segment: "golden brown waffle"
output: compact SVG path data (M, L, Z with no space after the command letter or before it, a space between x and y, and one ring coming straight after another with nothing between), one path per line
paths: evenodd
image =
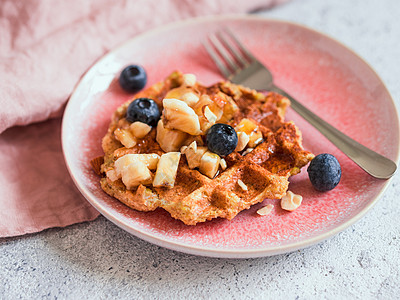
M197 82L194 88L198 93L207 94L215 101L227 97L234 100L239 108L228 123L235 127L243 118L247 118L258 124L263 136L264 141L252 150L240 153L236 151L225 157L228 167L224 170L220 169L216 177L211 179L201 173L196 169L189 169L185 156L181 156L174 187L170 189L163 187L157 187L140 185L136 190L128 190L121 180L112 181L105 176L105 172L113 167L115 160L127 153L156 153L160 155L164 153L156 141L156 132L155 128L133 148L126 149L114 136L115 128L124 127L126 110L130 102L139 97L146 97L155 100L162 111L162 101L167 92L174 88L179 87L182 83L182 73L174 72L164 81L156 84L136 95L135 98L125 103L114 113L108 132L102 142L104 153L104 163L101 168L102 175L101 186L106 193L116 198L131 208L141 211L151 211L159 207L168 211L173 217L182 221L188 225L192 225L219 217L231 220L241 211L267 198L272 199L281 199L288 189L288 178L295 174L313 158L313 154L303 149L301 134L293 122L283 122L286 109L290 104L289 100L275 93L262 94L244 87L227 82L219 82L207 88Z

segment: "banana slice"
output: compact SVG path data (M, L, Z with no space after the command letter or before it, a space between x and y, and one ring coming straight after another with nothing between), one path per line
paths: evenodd
M163 110L164 124L166 128L179 130L187 133L193 135L200 135L201 133L199 119L194 110L190 107L183 101L176 99L164 99L163 102L164 112Z
M158 163L156 173L153 182L153 187L162 187L173 188L175 181L178 167L181 154L180 152L170 152L162 155Z

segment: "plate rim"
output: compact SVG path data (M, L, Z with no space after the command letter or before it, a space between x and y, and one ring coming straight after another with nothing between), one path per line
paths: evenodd
M162 238L140 230L136 229L115 217L113 213L108 211L101 206L86 187L77 180L70 166L69 161L71 159L65 149L67 124L65 120L71 109L70 103L77 91L84 82L96 65L107 59L120 49L135 40L139 40L145 37L186 25L192 25L198 23L224 21L255 21L259 22L284 24L294 26L306 30L330 40L343 48L362 62L380 82L389 97L390 102L394 108L399 136L399 141L395 162L398 167L400 152L400 137L399 114L397 105L383 81L373 68L360 56L351 49L339 41L326 34L301 24L289 21L263 17L254 15L236 14L227 14L225 15L198 17L169 23L169 24L158 26L135 36L123 42L109 51L94 62L78 81L72 91L64 111L62 122L61 139L64 159L69 173L74 183L81 193L89 203L105 217L116 225L133 235L146 241L172 250L194 255L223 258L249 258L270 256L280 254L288 253L311 246L328 239L336 235L354 224L367 214L374 205L379 201L397 172L389 179L385 183L376 197L370 201L367 205L350 219L326 232L300 241L294 242L279 246L273 246L269 248L263 247L259 249L221 249L204 246L189 245L181 242L168 240Z

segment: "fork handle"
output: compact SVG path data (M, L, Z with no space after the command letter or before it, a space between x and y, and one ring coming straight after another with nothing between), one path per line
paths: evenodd
M379 179L388 179L394 174L397 168L396 164L391 160L381 155L362 145L323 120L308 109L283 90L276 86L273 86L271 90L280 94L290 99L292 108L319 131L339 149L365 171L372 176Z

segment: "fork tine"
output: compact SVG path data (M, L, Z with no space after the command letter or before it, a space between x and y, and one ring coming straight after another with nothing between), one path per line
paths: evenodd
M212 35L208 38L210 38L210 40L220 55L231 69L231 70L235 72L239 67L235 61L234 60L232 56L226 49L220 40L219 40L217 35Z
M226 78L230 76L231 74L231 73L219 57L216 51L207 43L203 41L202 43L208 53L220 71L224 76Z
M220 40L222 41L226 48L230 49L229 50L234 56L242 65L242 66L246 66L250 63L249 62L238 50L238 46L239 47L236 43L236 47L234 46L232 42L228 41L222 34L222 32L218 32L217 34ZM225 34L226 35L227 35L226 31Z
M251 61L255 61L256 59L247 48L246 49L240 41L239 43L239 41L233 33L227 28L225 28L225 31L232 39L240 49Z

